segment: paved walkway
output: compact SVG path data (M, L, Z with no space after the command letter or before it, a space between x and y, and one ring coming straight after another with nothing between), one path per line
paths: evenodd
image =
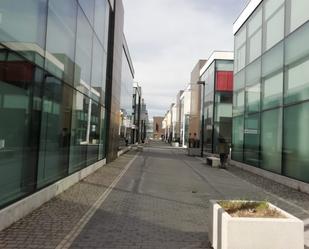
M130 152L111 164L104 167L81 183L77 184L24 219L0 233L0 248L93 248L126 249L141 248L175 249L196 248L207 248L208 240L207 233L209 199L242 199L247 198L259 200L269 200L280 207L307 221L309 217L309 196L248 173L232 168L225 170L214 169L204 165L201 160L186 156L182 149L174 149L158 143L145 147L143 153ZM309 237L306 242L309 247ZM113 188L107 188L112 184Z

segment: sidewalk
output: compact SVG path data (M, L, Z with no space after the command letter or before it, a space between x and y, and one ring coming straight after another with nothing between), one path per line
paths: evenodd
M177 150L160 144L144 146L144 151L140 152L128 170L128 167L138 153L131 151L104 167L44 205L34 212L0 233L0 248L19 248L62 249L66 248L87 249L107 248L112 249L128 248L177 249L207 248L207 241L209 199L244 199L267 200L305 221L306 248L309 249L309 196L279 184L233 167L223 170L207 166L201 159L188 157L182 149ZM116 188L112 190L108 187L112 184Z
M81 219L104 192L107 188L121 172L130 160L135 156L136 152L132 150L115 161L103 167L82 181L70 188L66 191L45 204L32 213L0 233L0 248L5 248L24 249L29 248L48 249L52 249L56 248L66 235L70 233L74 227Z

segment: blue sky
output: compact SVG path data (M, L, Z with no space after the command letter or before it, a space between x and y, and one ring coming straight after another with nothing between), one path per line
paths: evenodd
M232 28L233 24L248 0L123 0L125 8L125 33L136 73L135 78L143 87L143 92L150 116L163 116L171 103L174 102L177 92L185 87L190 82L190 74L194 66L199 59L207 59L213 50L233 50L233 39Z

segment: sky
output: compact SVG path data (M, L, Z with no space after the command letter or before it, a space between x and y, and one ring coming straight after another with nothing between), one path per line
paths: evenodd
M185 88L190 81L190 75L193 68L200 59L207 59L214 50L233 51L233 35L232 30L233 24L241 12L248 0L123 0L125 12L125 23L124 31L128 44L135 71L135 80L142 86L143 96L145 100L150 117L155 116L164 116L170 105L175 102L176 96L179 91Z

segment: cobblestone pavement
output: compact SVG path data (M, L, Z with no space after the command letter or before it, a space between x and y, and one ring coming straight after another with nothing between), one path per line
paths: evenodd
M112 182L125 166L134 156L136 152L130 152L120 158L114 162L103 167L96 172L58 196L54 198L26 217L0 233L0 248L28 249L26 248L50 249L55 248L72 229L93 204Z
M268 200L304 220L309 220L309 196L290 189L281 185L235 168L227 170L214 169L207 166L199 159L186 156L183 149L174 149L162 144L153 144L145 147L102 204L98 205L97 209L86 225L74 233L70 248L75 249L86 248L131 249L135 248L180 249L207 248L208 243L207 232L209 199L243 199ZM128 161L132 159L135 152L130 152L113 163L106 166L94 174L43 206L29 216L0 233L0 248L56 248L66 235L70 233L82 217L125 167Z

